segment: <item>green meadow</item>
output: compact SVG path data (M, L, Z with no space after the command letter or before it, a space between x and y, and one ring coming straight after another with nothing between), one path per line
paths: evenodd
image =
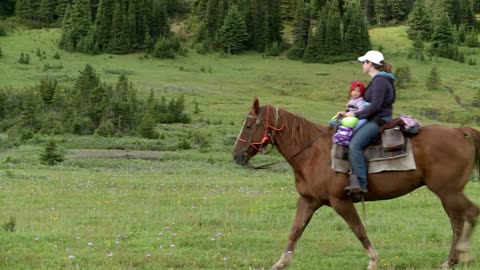
M242 168L232 163L231 150L254 95L262 102L285 108L318 123L327 123L333 114L343 108L348 96L348 84L354 80L369 81L355 61L332 64L309 64L288 60L285 56L267 57L254 53L229 56L217 54L198 55L192 49L187 56L171 60L152 59L142 54L93 56L59 51L61 59L54 59L60 34L59 29L26 30L14 26L6 36L0 38L3 55L0 59L0 86L20 88L36 85L44 75L53 77L66 87L72 84L86 64L92 65L102 81L115 82L121 73L126 75L140 94L146 97L152 88L158 96L173 97L185 95L186 111L192 118L192 124L158 125L161 139L151 140L130 137L112 138L67 135L54 137L65 151L66 161L56 166L43 166L38 159L49 137L37 135L17 148L2 149L1 142L8 139L6 134L0 134L0 226L0 269L267 269L276 262L286 246L296 207L297 196L290 168L286 164L260 171ZM380 256L379 269L390 270L437 269L447 258L452 234L448 219L438 199L424 187L399 199L366 204L367 231ZM429 59L424 63L418 63L406 57L410 44L406 37L404 26L372 29L370 33L374 48L381 47L394 66L409 66L412 72L412 81L399 91L394 114L412 114L424 124L461 125L463 121L451 122L452 116L460 120L480 114L479 110L468 106L480 88L479 68L445 59ZM343 220L325 206L317 212L299 242L290 269L365 269L369 260L360 244ZM453 94L444 89L430 90L424 85L434 64L438 67L442 85L454 90ZM480 181L472 181L465 190L470 199L480 206ZM255 157L252 162L258 165L283 159L275 152L269 155ZM480 259L480 233L477 229L473 239L473 256ZM22 52L31 55L30 65L18 64L17 60ZM191 149L181 151L177 146L183 138L191 143ZM432 108L440 109L440 118L430 119L427 113ZM480 269L480 262L454 269L471 270ZM198 102L200 113L194 114L194 102ZM46 64L63 68L45 70ZM477 63L480 63L479 51L474 51ZM466 124L479 128L478 124L464 120ZM45 57L35 56L38 48L43 53Z

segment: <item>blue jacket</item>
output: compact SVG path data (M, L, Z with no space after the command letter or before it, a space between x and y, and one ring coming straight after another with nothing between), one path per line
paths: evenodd
M371 119L377 117L381 117L392 116L393 108L393 104L396 98L394 82L395 79L393 74L385 72L378 72L372 79L367 87L363 97L364 97L365 101L371 104L363 110L354 113L356 118L363 119Z

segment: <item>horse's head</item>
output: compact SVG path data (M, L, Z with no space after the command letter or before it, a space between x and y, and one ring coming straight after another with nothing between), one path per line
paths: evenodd
M270 118L270 113L272 113L274 109L270 106L264 106L260 107L258 98L255 98L249 113L248 113L233 149L233 158L235 162L243 166L248 165L249 159L256 155L259 151L264 152L265 147L273 141L272 135L268 130L279 130L269 124Z

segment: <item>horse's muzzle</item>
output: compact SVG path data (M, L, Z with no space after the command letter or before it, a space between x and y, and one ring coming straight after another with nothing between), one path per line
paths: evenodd
M234 155L233 156L233 161L242 166L248 166L249 156L243 152L242 152Z

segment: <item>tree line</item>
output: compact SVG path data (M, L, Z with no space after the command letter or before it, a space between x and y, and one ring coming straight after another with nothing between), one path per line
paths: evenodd
M94 54L104 52L119 54L140 51L144 51L156 57L171 57L185 53L171 26L172 17L181 18L189 23L194 48L200 53L219 51L227 53L238 53L245 50L254 50L269 55L276 55L287 49L289 58L302 60L306 62L332 62L348 59L363 52L371 47L367 29L372 25L383 26L408 23L408 37L416 42L413 49L418 56L425 52L462 61L462 55L457 46L478 47L476 12L480 12L480 0L270 0L40 0L4 0L0 6L0 16L15 16L20 21L43 27L61 26L63 30L59 45L62 49ZM285 22L293 25L293 42L284 41ZM430 46L424 50L424 43Z
M15 89L7 86L0 90L0 131L25 140L31 138L35 133L48 134L66 134L112 136L139 135L146 138L158 138L158 133L155 129L155 125L159 123L190 123L190 118L185 112L185 102L183 96L173 98L168 101L165 97L157 98L152 90L148 98L143 100L137 97L137 91L125 75L121 75L115 85L102 82L92 66L87 64L80 73L72 87L62 87L55 78L43 77L37 86L21 89Z

